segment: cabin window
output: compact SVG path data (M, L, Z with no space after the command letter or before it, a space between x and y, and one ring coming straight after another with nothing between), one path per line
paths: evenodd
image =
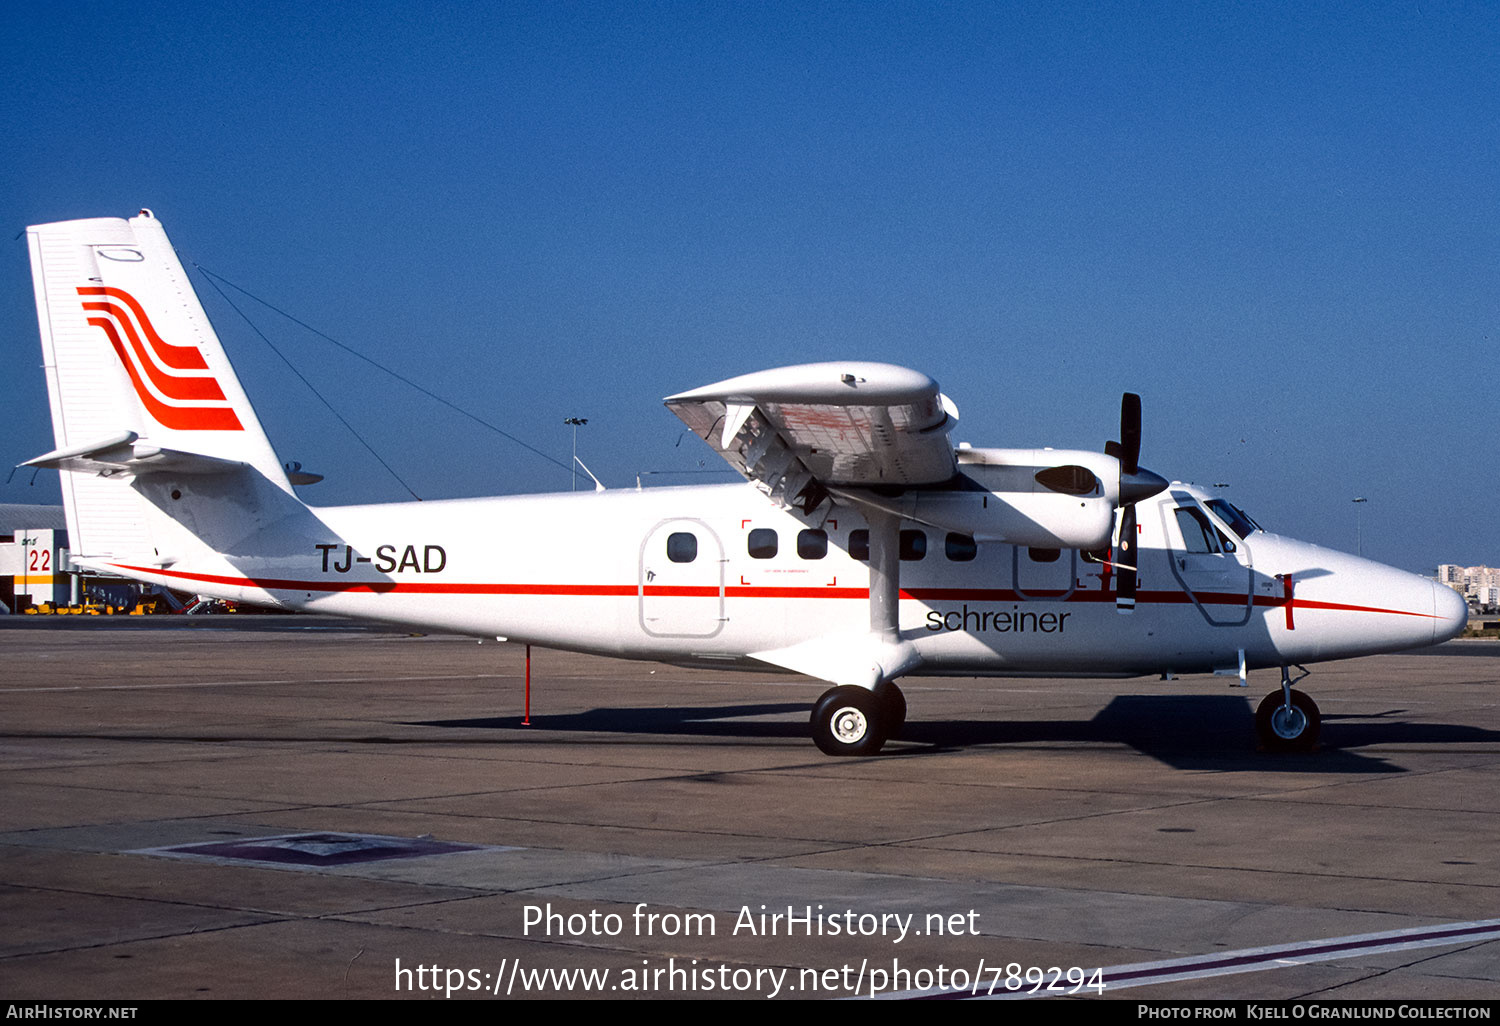
M945 555L951 561L972 561L977 556L977 543L973 536L969 535L949 532L945 538Z
M904 530L900 532L899 545L899 558L904 561L917 561L925 558L927 547L927 540L925 532L917 530Z
M902 530L899 537L899 559L906 561L916 561L925 558L927 547L927 540L924 532L916 530ZM869 533L867 529L857 529L850 532L849 541L849 553L851 558L861 561L870 560Z
M698 543L695 535L689 532L674 532L667 537L667 556L670 561L676 563L689 563L695 561L698 550Z
M1035 563L1052 563L1057 562L1060 557L1061 550L1053 548L1040 548L1028 547L1027 551L1029 559Z
M778 551L778 537L776 531L772 529L761 528L750 530L748 537L748 554L754 559L769 559L775 557Z
M849 557L859 561L868 561L870 557L869 538L869 531L865 529L855 529L850 532L848 545Z
M800 558L808 560L818 560L823 558L827 555L828 541L826 532L820 529L808 529L800 532L797 537L797 553Z

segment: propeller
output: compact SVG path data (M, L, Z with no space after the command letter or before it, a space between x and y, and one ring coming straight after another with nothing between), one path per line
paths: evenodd
M1114 557L1117 611L1127 613L1134 612L1138 582L1137 529L1136 503L1157 494L1167 487L1168 482L1158 475L1139 466L1142 420L1140 395L1125 392L1121 400L1120 441L1106 443L1105 452L1119 460L1119 495L1120 523L1119 540Z

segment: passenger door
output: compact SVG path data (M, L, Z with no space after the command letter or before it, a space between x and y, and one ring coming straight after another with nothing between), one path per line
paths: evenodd
M720 539L704 521L693 519L674 519L661 522L646 535L640 550L638 589L640 623L644 632L655 637L712 637L722 630L724 622L724 555Z

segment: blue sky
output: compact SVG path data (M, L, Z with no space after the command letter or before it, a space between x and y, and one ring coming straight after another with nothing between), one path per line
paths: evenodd
M1500 320L1500 9L1489 3L1400 2L1351 4L457 3L12 5L5 16L7 83L0 196L12 226L154 209L186 263L199 263L567 463L570 416L587 417L579 452L608 486L632 486L639 471L717 471L720 462L660 405L661 396L762 367L843 357L890 361L933 374L964 415L955 439L981 445L1097 448L1115 434L1120 391L1145 397L1144 464L1169 477L1215 484L1274 531L1353 550L1360 495L1365 554L1420 572L1444 562L1500 564L1500 474L1496 470ZM240 305L423 498L568 489L568 472L432 404L254 304ZM406 498L405 492L199 277L199 291L281 456L329 476L304 496L320 504ZM52 448L23 239L0 266L10 371L0 380L10 464ZM54 473L23 472L0 489L0 502L58 501ZM659 474L655 482L734 480Z

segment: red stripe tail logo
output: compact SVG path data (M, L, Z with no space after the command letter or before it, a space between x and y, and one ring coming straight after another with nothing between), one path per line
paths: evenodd
M119 358L141 402L152 417L166 428L177 430L244 430L233 409L226 405L207 405L228 402L218 381L210 374L178 373L209 370L200 350L193 346L171 345L161 338L140 303L126 291L112 287L86 286L77 288L89 324L101 328Z

